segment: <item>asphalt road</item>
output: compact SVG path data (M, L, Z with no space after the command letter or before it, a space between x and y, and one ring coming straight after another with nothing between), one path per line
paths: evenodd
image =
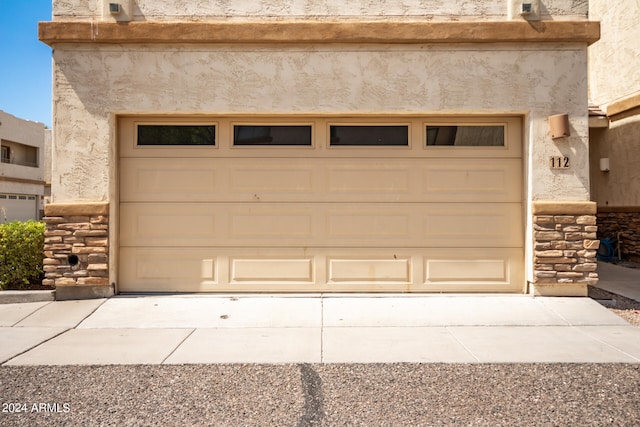
M608 364L507 364L497 365L423 364L317 365L294 365L90 366L38 367L0 367L0 426L112 425L121 426L171 425L262 426L362 425L371 426L427 425L482 426L546 425L561 426L640 425L640 365Z

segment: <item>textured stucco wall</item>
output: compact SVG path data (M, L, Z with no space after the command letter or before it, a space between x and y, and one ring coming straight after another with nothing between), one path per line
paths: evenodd
M591 168L593 177L592 194L592 199L602 207L640 206L640 114L623 119L612 121L608 130L601 130L595 129L591 130L592 152ZM599 170L599 158L610 158L610 172L604 172Z
M640 94L640 72L638 71L640 54L640 1L636 0L590 0L589 5L590 19L601 21L601 39L589 47L590 89L590 96L592 101L601 106L605 106L610 103L619 99L636 94Z
M526 47L502 45L396 46L202 46L167 47L115 46L57 46L54 53L54 95L55 165L52 178L54 202L107 201L115 190L114 183L109 181L110 169L115 167L115 114L125 113L144 114L165 113L170 114L269 113L278 114L351 112L364 114L374 112L434 114L525 114L525 154L528 158L530 197L534 200L589 200L587 131L586 47L582 45L549 44L539 47ZM556 143L550 138L547 120L548 115L569 112L572 136ZM572 168L566 171L549 169L548 156L561 154L571 156Z
M640 95L640 45L638 41L640 37L640 0L622 0L613 2L604 0L590 0L590 12L592 19L601 20L601 39L589 48L589 80L591 100L606 110L607 106L616 101ZM640 112L637 108L611 118L609 130L591 130L592 152L592 198L597 202L599 207L640 207ZM600 172L599 167L599 158L610 158L610 172ZM628 108L634 107L631 102Z
M353 0L276 0L254 1L220 0L199 1L189 0L132 0L134 20L179 20L240 19L248 18L255 19L313 19L325 17L366 17L372 19L384 19L417 17L436 20L504 20L508 15L509 0ZM55 20L73 20L102 19L102 0L53 0L53 14ZM541 19L586 19L588 10L588 0L540 0Z
M45 182L50 183L51 181L51 169L52 163L51 159L52 153L52 129L45 129L44 134L44 146L42 159L43 167L43 178Z

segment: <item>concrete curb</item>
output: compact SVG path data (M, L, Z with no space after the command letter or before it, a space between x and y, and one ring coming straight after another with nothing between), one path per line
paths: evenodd
M0 304L23 303L36 302L51 301L55 301L55 290L40 290L36 291L32 290L26 290L22 291L18 290L9 290L5 291L0 291Z

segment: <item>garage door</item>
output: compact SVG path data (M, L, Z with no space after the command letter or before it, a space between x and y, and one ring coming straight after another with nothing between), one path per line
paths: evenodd
M286 117L189 119L129 118L119 119L119 230L118 285L121 292L155 291L178 292L257 292L521 292L524 288L521 123L519 118L402 118Z
M14 221L24 221L37 219L37 213L36 196L32 195L4 194L0 194L0 223Z

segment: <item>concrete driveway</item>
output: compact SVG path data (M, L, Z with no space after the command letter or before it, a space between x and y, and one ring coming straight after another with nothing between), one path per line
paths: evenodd
M629 324L589 298L535 298L523 295L429 296L395 295L315 295L175 296L118 296L107 300L51 301L0 305L0 363L10 365L208 364L215 363L437 363L640 363L640 329Z

